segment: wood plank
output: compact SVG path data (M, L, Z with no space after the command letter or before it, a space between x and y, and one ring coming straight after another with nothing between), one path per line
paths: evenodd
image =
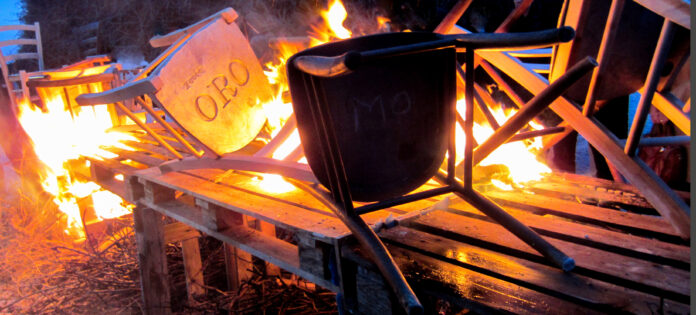
M191 305L195 302L195 297L204 295L205 293L203 272L199 242L198 238L191 238L182 241L182 253L185 272L186 285L188 298Z
M626 155L618 144L618 139L594 119L586 117L573 105L562 96L549 107L576 130L614 165L632 184L636 186L663 217L674 226L676 230L683 238L688 239L690 234L690 208L643 162L639 158ZM527 69L518 61L500 52L490 51L478 51L477 53L498 68L503 70L513 79L521 84L533 94L538 94L548 86L548 81ZM455 26L452 33L463 33L464 31Z
M297 251L297 247L289 243L268 236L260 232L250 228L242 226L232 227L222 231L215 231L208 229L205 225L200 222L199 210L192 206L175 200L155 203L147 199L141 201L145 205L179 221L191 226L213 237L226 243L230 244L266 261L270 262L288 271L296 274L310 281L335 292L337 291L337 287L321 277L307 272L300 269Z
M594 314L598 312L569 302L485 275L420 254L387 244L387 247L394 257L396 263L403 272L418 295L434 295L438 297L443 297L461 307L472 309L478 313L486 314L494 312L509 312L517 314L544 314L555 313L562 309L564 314Z
M682 0L634 0L638 3L657 14L669 19L683 27L690 30L691 23L690 6L690 0L689 2Z
M320 201L313 197L298 189L284 193L273 193L265 191L257 177L257 173L240 171L231 172L214 169L201 169L183 172L186 174L206 180L210 180L226 187L240 190L284 203L290 203L313 212L317 211L321 214L336 218L335 214L325 207ZM378 225L386 220L389 216L396 217L400 217L412 212L417 212L431 207L433 203L438 202L444 198L444 195L431 198L425 199L369 213L360 216L368 225L373 226ZM413 193L439 187L439 185L433 185L427 183L412 192ZM351 234L347 233L334 238L339 241ZM355 202L355 208L366 203L361 203ZM328 190L324 193L328 196Z
M139 267L143 301L145 314L167 314L171 313L171 305L167 263L165 250L163 222L161 214L149 208L139 205L134 210L134 223L138 248Z
M577 267L573 270L575 274L584 275L621 285L645 292L659 291L659 294L688 297L690 293L689 282L689 272L669 266L664 266L611 252L548 237L543 237L554 246L575 259ZM423 216L413 221L400 223L413 228L459 241L545 264L549 264L541 255L501 226L497 224L482 220L440 211L436 211Z
M264 234L272 238L276 238L276 229L274 225L262 220L258 223L260 223L260 231ZM265 267L265 274L272 276L280 276L280 267L276 266L269 262L266 262Z
M678 266L688 266L690 259L690 247L663 242L656 240L608 230L592 226L557 219L550 216L540 216L521 211L508 206L503 208L511 215L541 234L589 246L611 250L643 259L666 263ZM483 213L475 209L465 202L451 204L450 208L460 212L483 216Z
M253 276L253 267L252 256L251 254L229 244L224 244L225 256L225 264L228 289L237 293L242 284Z
M559 216L563 216L577 220L586 220L590 222L596 221L614 226L622 226L674 236L678 236L671 227L658 217L614 210L607 209L589 205L544 196L515 192L489 191L484 193L488 197L500 205L514 207L518 209L540 211Z
M176 223L171 223L164 226L164 242L167 244L184 241L189 239L196 238L200 237L201 235L199 231L183 223L179 222L174 222Z
M256 187L252 190L238 187L230 184L217 184L210 180L195 176L190 174L201 174L212 177L214 173L221 175L225 172L218 170L203 170L187 171L187 174L179 173L158 174L158 170L154 169L139 173L143 180L152 181L236 212L268 222L276 226L294 231L301 230L309 230L315 232L315 237L329 243L350 235L349 230L339 219L308 194L298 189L284 194L279 198L265 194ZM363 219L371 225L383 220L392 213L384 210L363 215ZM407 205L410 207L424 208L433 201L425 200L416 205ZM231 178L223 181L229 183L233 181L234 174Z
M690 117L682 110L685 104L668 92L656 92L653 94L652 105L656 108L670 120L674 123L676 127L690 137L691 123ZM643 88L638 92L643 93Z
M605 188L608 190L619 190L623 194L633 197L633 196L642 197L642 195L638 189L631 185L606 179L599 178L563 172L555 172L544 177L545 181L560 183L568 183L575 184L587 187L595 187L595 189L599 187Z
M607 201L640 207L647 208L653 208L645 199L634 196L621 194L616 194L605 189L594 189L590 186L580 187L576 185L570 185L562 183L540 181L538 182L532 182L525 185L525 189L544 195L555 196L561 198L568 198L577 199L574 197L579 197L586 200Z
M659 297L635 291L629 288L622 287L573 273L567 273L552 267L478 247L403 227L396 227L382 232L380 236L387 239L389 243L398 246L404 245L411 250L415 250L434 255L438 259L475 271L537 291L547 294L590 308L610 313L627 312L638 314L650 314L653 310L648 305L660 305Z
M152 154L152 156L165 160L170 160L176 158L172 153L160 146L155 144L137 141L124 140L126 141L120 141L124 144L140 151L145 151ZM184 152L180 152L182 156L187 157L192 156L189 154L184 154Z
M157 157L149 155L146 153L139 151L135 151L127 150L115 147L103 147L103 149L118 155L123 158L132 160L136 162L141 163L150 167L157 166L166 161Z

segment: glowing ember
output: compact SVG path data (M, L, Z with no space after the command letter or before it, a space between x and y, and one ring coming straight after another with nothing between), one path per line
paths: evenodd
M257 183L260 188L267 192L275 194L281 194L289 192L295 190L295 186L287 182L282 176L274 174L265 174L260 178L256 177L252 180Z
M91 194L94 208L99 210L95 213L100 220L115 218L131 213L134 206L129 204L125 204L122 198L106 190L100 190Z
M534 180L538 180L542 178L542 174L547 173L551 173L551 169L543 163L537 160L536 156L532 151L541 148L541 140L537 138L529 141L518 141L506 143L502 145L491 153L489 156L479 163L482 166L497 165L505 165L509 171L509 176L512 183L519 184ZM484 143L494 132L487 123L480 124L475 123L473 129L474 137L478 143ZM456 136L457 140L456 148L457 164L463 159L465 136L462 127L458 125ZM506 113L500 106L491 110L498 123L502 124L514 114L515 110L508 110ZM457 100L457 110L463 118L466 108L464 99ZM495 186L505 190L510 190L512 186L496 180ZM539 125L539 129L544 128Z
M298 130L296 128L291 135L283 142L273 154L272 158L281 160L286 158L290 153L298 147L301 143Z
M92 182L81 182L71 177L66 162L85 156L101 159L115 157L113 153L103 150L99 146L113 146L128 150L134 150L118 141L123 140L137 140L125 134L105 131L113 125L106 105L102 105L68 110L62 100L59 88L54 91L47 91L46 110L42 111L32 106L26 101L20 102L18 113L20 123L31 139L37 156L48 167L42 185L46 191L54 196L54 201L67 216L66 232L79 238L84 237L81 212L77 202L91 194L95 203L95 210L98 217L110 217L117 213L124 214L130 211L121 205L123 200L116 196L109 196L101 190L100 186ZM95 198L94 193L101 193Z

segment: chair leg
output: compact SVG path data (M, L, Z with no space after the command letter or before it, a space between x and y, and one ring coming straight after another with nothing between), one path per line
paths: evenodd
M20 70L19 72L20 82L22 93L22 100L28 101L32 100L30 98L30 94L29 89L27 85L28 76L25 70Z

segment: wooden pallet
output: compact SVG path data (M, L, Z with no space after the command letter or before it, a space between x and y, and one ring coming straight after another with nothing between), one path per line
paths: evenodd
M652 208L642 195L631 186L574 175L558 174L532 184L523 191L509 192L479 187L490 198L576 260L578 266L572 273L565 273L553 267L535 251L468 204L453 196L429 199L364 215L365 222L374 226L392 219L396 222L379 233L416 292L427 306L441 298L459 307L482 311L508 311L518 313L572 312L577 313L616 312L653 313L658 312L689 313L689 246ZM91 178L136 204L135 221L142 261L141 273L146 305L150 312L168 311L169 303L164 252L168 230L162 223L162 214L228 244L228 280L238 281L248 276L250 254L340 294L342 307L361 313L391 312L398 309L380 275L369 261L364 259L346 227L319 202L300 189L281 194L267 193L260 188L256 173L201 170L161 174L155 166L171 158L167 151L134 130L141 142L129 142L136 151L108 148L119 157L106 160L90 159ZM197 240L189 238L184 252L189 292L194 295L203 291ZM275 238L275 228L293 232L295 238L289 241ZM125 181L114 180L115 174L125 174Z

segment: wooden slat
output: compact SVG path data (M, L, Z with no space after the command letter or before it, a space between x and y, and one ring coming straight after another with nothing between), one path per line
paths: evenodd
M217 239L230 244L264 260L307 279L333 291L337 290L336 286L324 279L301 270L299 264L299 257L297 253L297 247L289 243L268 236L258 231L242 226L231 227L222 231L214 231L204 226L196 216L198 210L192 206L176 201L169 201L157 203L152 201L144 200L143 204L177 220L193 227Z
M139 267L145 314L167 314L171 313L171 305L166 254L165 253L164 233L162 216L154 210L139 206L134 209L134 223L138 248Z
M467 309L472 309L478 313L485 314L497 312L508 312L518 314L547 314L557 312L561 309L564 314L594 314L598 312L575 304L504 281L457 266L414 252L391 245L386 245L394 257L395 262L403 272L418 295L434 295L445 299Z
M83 25L82 25L73 29L73 33L84 33L95 32L98 30L100 22L96 21Z
M547 182L542 181L540 182L534 182L525 187L531 191L538 192L543 195L557 196L561 198L571 196L576 196L581 198L602 201L607 201L647 208L652 208L650 204L644 199L640 197L613 193L605 189L594 189L577 185L573 185L561 183Z
M36 39L12 39L14 40L10 40L0 41L0 47L4 47L18 45L37 45L37 43L38 43Z
M546 63L525 63L525 66L529 69L537 73L544 74L548 74L550 71L550 65Z
M637 187L661 215L674 226L677 232L684 238L689 238L690 230L690 208L643 162L639 158L626 155L618 144L618 139L608 130L592 118L585 117L577 108L561 96L549 107L581 134L584 138L613 163L623 176L627 178L633 185ZM538 94L548 86L548 81L527 69L518 61L502 53L493 51L478 51L477 53L499 69L503 69L510 77L521 84L533 94ZM463 31L455 27L453 31L462 33Z
M150 175L143 179L141 174L141 179L159 184L209 202L233 211L239 213L263 220L285 229L293 230L310 230L315 232L317 238L330 242L330 239L337 238L348 234L348 229L336 218L327 215L325 210L310 210L290 201L282 201L278 199L270 199L246 190L234 189L225 189L234 187L220 185L192 176L179 173L169 173L161 175ZM298 191L290 195L295 200L303 198L304 193Z
M611 250L643 259L655 261L669 260L671 264L683 266L689 265L690 257L689 247L662 242L654 239L645 238L572 222L557 219L547 216L540 216L521 211L508 206L503 208L510 214L539 233L545 235L607 250ZM452 209L466 213L484 215L479 211L467 204L462 202L450 205Z
M467 269L478 272L537 291L555 296L582 306L612 313L624 311L639 314L648 314L655 310L649 306L660 304L660 298L630 289L576 274L564 272L555 268L519 258L422 232L404 227L396 227L379 233L381 237L387 239L389 243L398 246L404 245L412 250L417 249L433 255L440 260L459 265Z
M608 282L630 284L634 289L643 291L658 290L668 294L674 294L684 297L689 295L689 272L669 266L664 266L611 252L548 237L543 237L563 252L575 259L577 267L572 271L575 273L600 278ZM412 222L401 223L431 233L435 233L456 240L498 251L511 255L543 263L548 263L541 255L501 226L497 224L482 220L440 211L436 211L420 217Z
M157 35L151 38L149 42L152 47L159 47L168 46L187 35L195 33L196 31L219 17L223 17L227 23L232 23L238 16L235 10L230 8L226 8L210 16L184 28L174 31L164 35Z
M544 196L512 192L490 191L485 193L486 196L492 199L497 203L504 206L510 206L522 209L527 209L541 211L559 216L564 216L579 220L588 219L615 226L617 225L659 233L668 235L677 236L673 229L660 218L652 216L612 210Z
M162 147L154 144L137 141L126 140L120 142L141 152L147 153L147 154L162 160L170 160L176 158L175 156L168 151ZM185 157L191 156L183 153L181 154Z
M91 164L94 164L104 169L104 170L108 170L114 173L118 173L126 175L133 173L139 169L129 165L123 164L117 161L108 159L109 160L101 160L93 158L87 158Z
M683 27L690 30L691 25L690 6L690 1L678 0L634 0L638 3L657 14L669 19Z
M161 164L166 161L157 157L149 155L143 152L137 151L132 151L119 148L115 147L106 147L102 148L113 153L117 154L124 159L129 159L141 163L150 167L157 166Z
M671 121L685 134L690 136L691 122L689 116L680 109L685 105L682 102L668 92L655 92L653 95L652 104L657 109ZM642 88L639 92L644 93Z
M197 238L201 236L199 231L183 223L179 222L174 222L176 223L171 223L164 226L164 242L168 244L171 243L179 242L194 238Z
M552 55L552 47L546 48L538 48L534 49L522 50L511 51L507 52L510 56L518 58L550 58Z
M182 252L188 298L190 303L195 302L195 297L200 296L205 294L204 281L199 242L198 238L191 238L182 241Z
M36 31L36 26L34 25L3 25L1 26L0 27L0 32L7 31Z
M4 56L5 60L7 63L18 60L27 59L39 59L40 55L37 53L19 53L15 54Z

